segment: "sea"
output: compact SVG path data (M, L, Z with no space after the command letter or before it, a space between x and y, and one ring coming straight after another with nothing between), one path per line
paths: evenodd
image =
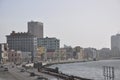
M84 62L74 63L62 64L58 64L50 66L52 68L58 67L59 68L59 72L60 71L67 74L72 75L79 76L80 77L87 78L95 80L105 80L104 71L105 71L103 67L104 66L113 67L114 68L113 73L114 71L113 75L114 73L114 79L112 80L120 80L120 60L114 59L116 60L106 60L94 61Z

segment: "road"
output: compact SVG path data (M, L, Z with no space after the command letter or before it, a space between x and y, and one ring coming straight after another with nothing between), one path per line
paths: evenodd
M46 78L48 78L48 80L58 80L58 78L56 78L56 77L45 74L39 72L35 69L29 69L27 70L28 72L20 72L21 68L20 66L19 68L17 67L12 68L9 64L9 66L7 66L9 70L10 71L0 71L0 80L36 80L38 76L32 77L30 77L30 73L27 73L29 72L33 72L38 75L42 76ZM61 80L60 78L59 80Z
M18 79L11 74L12 73L0 71L0 80L20 80Z

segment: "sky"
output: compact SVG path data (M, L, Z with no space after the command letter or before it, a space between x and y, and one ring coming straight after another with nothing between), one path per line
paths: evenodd
M65 44L69 46L75 47L76 46L80 46L84 48L89 47L91 47L99 49L104 48L102 47L110 48L111 44L110 40L111 36L112 35L116 35L114 34L120 33L120 0L0 0L0 43L6 42L6 35L9 35L13 30L17 32L27 32L27 22L32 20L34 21L43 22L44 26L44 37L55 37L59 39L60 39L60 45L61 47Z

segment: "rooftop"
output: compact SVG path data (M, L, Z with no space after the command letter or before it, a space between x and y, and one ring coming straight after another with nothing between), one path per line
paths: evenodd
M9 33L11 34L6 36L35 36L27 32L20 32L16 33L15 31L12 31L12 33Z

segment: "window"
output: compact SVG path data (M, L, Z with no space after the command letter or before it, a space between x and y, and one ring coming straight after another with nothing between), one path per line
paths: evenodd
M17 56L17 53L15 53L15 56Z

